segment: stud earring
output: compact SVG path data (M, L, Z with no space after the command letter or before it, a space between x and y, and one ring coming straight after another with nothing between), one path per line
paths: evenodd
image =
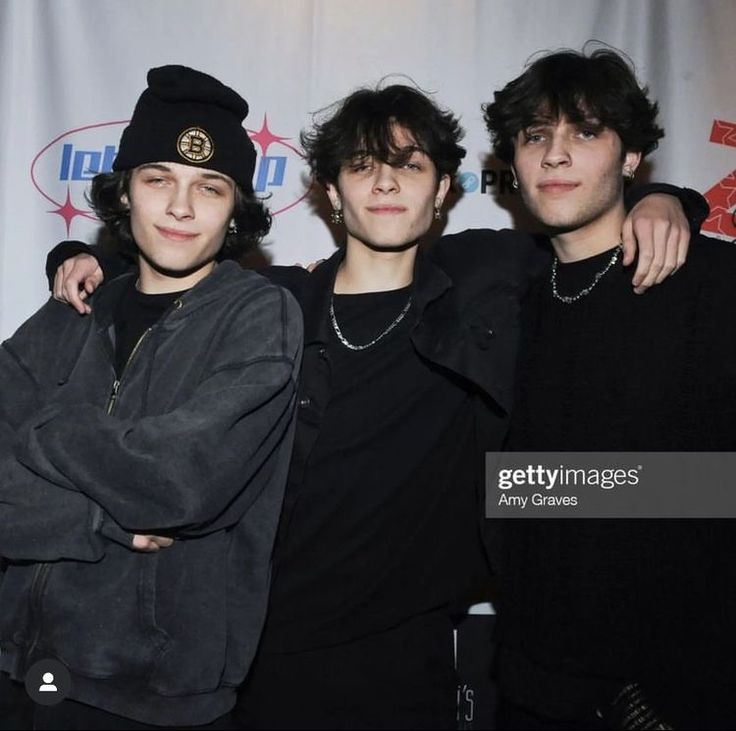
M238 230L237 225L234 219L231 219L231 220L228 226L228 233L233 235L238 233Z
M330 220L332 224L339 225L344 223L344 219L342 210L338 208L334 208L330 214Z

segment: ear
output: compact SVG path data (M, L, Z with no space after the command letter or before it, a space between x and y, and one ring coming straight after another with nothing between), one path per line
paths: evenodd
M332 206L333 210L342 210L342 204L341 197L337 188L333 183L327 183L325 187L327 194Z
M633 178L642 158L641 152L630 151L625 153L622 168L622 175L626 178Z
M435 199L435 207L440 209L450 188L451 180L450 175L446 174L439 179Z

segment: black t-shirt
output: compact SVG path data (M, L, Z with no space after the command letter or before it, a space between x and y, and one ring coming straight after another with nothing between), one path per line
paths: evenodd
M129 358L142 335L159 320L164 313L185 291L157 294L145 294L136 288L135 284L132 280L116 305L114 313L115 349L115 365L116 375L120 376Z
M275 571L263 648L273 651L292 651L336 643L373 632L457 599L479 569L481 558L477 505L473 471L478 457L474 451L472 407L466 386L417 355L409 336L417 318L413 306L392 332L362 352L350 350L332 333L327 348L331 366L331 397L303 483L295 496L287 490L286 508L275 556ZM378 336L402 311L412 290L406 288L395 291L333 296L335 314L343 335L354 345L366 344Z

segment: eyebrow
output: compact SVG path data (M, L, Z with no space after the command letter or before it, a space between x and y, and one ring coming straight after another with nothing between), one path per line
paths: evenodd
M138 167L139 170L152 169L158 170L166 172L171 172L171 168L166 165L158 163L144 163Z
M144 163L137 168L140 170L144 170L148 169L157 170L162 172L173 173L172 169L168 165L160 163ZM202 172L198 171L200 177L207 180L219 180L226 184L230 185L231 181L225 176L216 172Z
M398 154L411 154L415 152L419 152L426 153L426 151L417 144L411 144L404 146L397 146L396 150ZM375 152L372 152L364 148L360 148L353 151L351 158L369 157L375 155Z
M537 127L545 127L556 126L560 118L542 117L534 118L526 125L521 130ZM570 120L568 117L568 123L574 125L585 125L595 127L606 127L597 117L591 116L585 116L578 120Z
M384 159L376 154L363 149L355 150L350 157L343 162L343 165L348 165L371 158L376 158L390 165L400 165L410 160L415 153L423 154L428 156L427 152L417 145L408 145L403 147L397 148L396 152L391 152L389 159Z
M200 173L200 177L210 180L219 180L225 183L230 184L232 181L225 176L221 174L213 172L206 172Z
M529 119L527 126L541 126L556 125L560 120L562 116L554 116L543 114L539 114L541 115L534 116Z

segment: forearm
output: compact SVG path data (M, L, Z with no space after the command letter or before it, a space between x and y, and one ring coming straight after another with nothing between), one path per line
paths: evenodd
M129 420L111 418L104 410L90 405L49 407L36 414L22 429L20 459L33 471L71 491L81 492L99 504L115 521L133 533L196 531L197 526L210 531L236 522L257 496L248 492L248 487L260 473L287 432L291 422L295 400L294 363L289 361L268 364L276 383L249 386L247 373L239 387L225 386L227 375L217 378L179 410L157 417Z
M115 524L110 517L105 515L100 506L79 493L64 489L41 478L29 470L6 452L0 463L0 556L13 560L50 561L65 559L93 562L101 559L110 539L129 547L133 538Z
M103 251L99 246L92 246L77 240L69 240L58 243L50 252L47 257L45 270L50 290L53 289L54 278L59 267L66 260L80 254L88 254L96 258L103 272L104 278L108 281L130 269L134 265L131 261L121 256Z
M39 384L31 372L13 350L8 340L0 345L0 445L4 437L14 433L17 428L39 405L38 400Z
M702 224L708 216L710 212L709 206L705 198L698 192L692 189L672 185L664 183L651 183L629 187L625 193L625 202L627 210L631 210L637 203L650 194L663 194L670 195L678 199L690 226L691 234L699 233Z
M198 324L187 323L199 342L201 364L193 369L187 367L179 374L168 372L175 390L152 388L144 364L136 377L128 377L119 395L117 412L113 416L104 409L96 363L72 368L71 378L82 397L46 398L44 407L33 411L18 429L17 459L34 474L69 491L86 495L131 534L195 534L235 524L258 495L252 489L271 468L271 458L285 439L292 422L302 338L302 319L296 303L280 288L255 286L254 295L243 297L217 323L204 316ZM152 352L179 338L186 339L186 333L158 331L161 335ZM34 360L39 337L26 344ZM88 341L71 350L75 353L87 353ZM98 387L93 398L87 398L93 383ZM83 367L90 368L91 382L84 374ZM129 397L132 408L121 407ZM140 408L141 397L149 406Z

